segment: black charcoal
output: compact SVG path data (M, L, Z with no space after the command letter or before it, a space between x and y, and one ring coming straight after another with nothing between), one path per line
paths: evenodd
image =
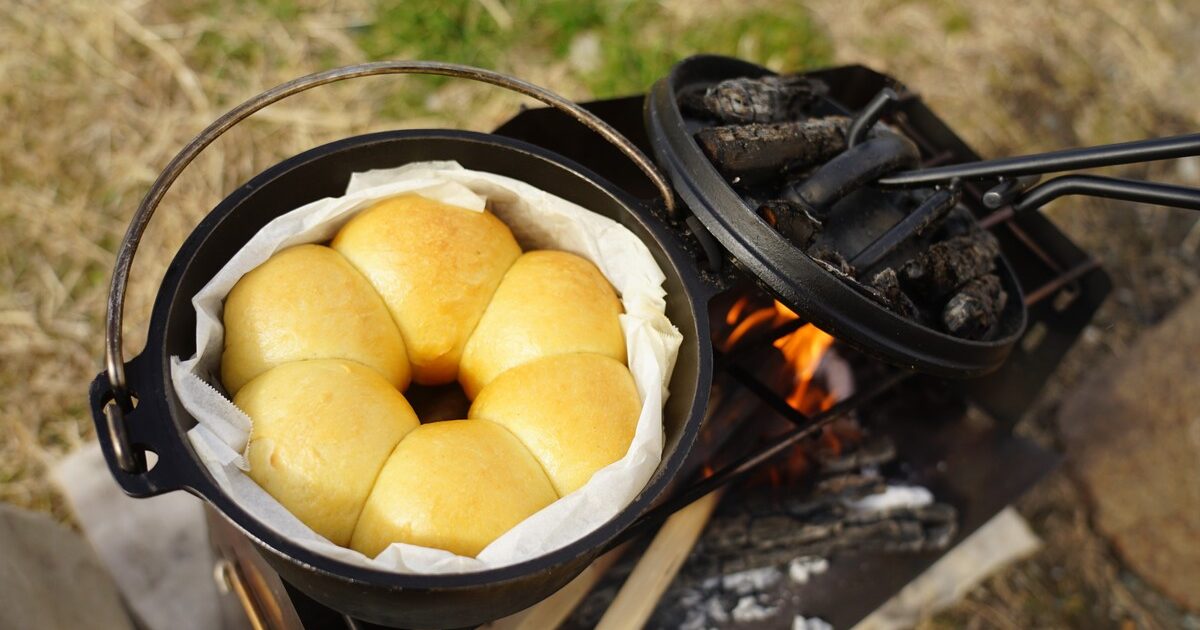
M942 321L947 331L956 336L969 339L982 339L1000 319L1007 302L1008 296L1002 285L999 277L994 274L988 274L968 282L948 301L942 313Z
M926 299L935 299L951 294L968 281L989 273L995 269L995 259L999 252L999 245L994 236L985 231L979 231L970 235L958 236L932 245L905 263L899 273L901 281L907 289Z
M846 149L845 133L850 120L842 115L801 121L764 124L731 125L706 128L696 133L695 138L706 155L725 178L771 176L787 170L797 170L825 162Z
M822 226L821 222L814 217L803 208L791 202L784 200L770 200L761 203L756 211L758 215L795 245L801 248L807 248L820 231Z
M898 276L893 268L887 267L876 274L871 278L870 287L876 290L885 306L894 312L907 318L917 320L920 315L919 310L913 301L901 288Z
M851 279L855 278L855 269L846 259L842 254L829 247L820 246L809 249L807 252L812 259L828 270L838 275Z
M690 115L714 119L725 123L738 124L777 122L797 119L803 116L805 109L819 97L829 91L826 85L819 81L796 75L784 75L755 78L740 78L725 80L703 90L691 90L683 92L679 98L681 108Z

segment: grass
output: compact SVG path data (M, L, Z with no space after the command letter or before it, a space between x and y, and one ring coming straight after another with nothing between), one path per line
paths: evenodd
M185 0L169 3L95 3L73 0L44 3L15 0L0 18L0 69L7 80L0 87L0 102L12 127L0 140L0 261L0 500L70 517L46 474L54 460L92 437L92 423L81 403L87 382L101 369L102 316L113 255L133 208L157 172L190 137L221 112L259 90L309 72L372 59L398 57L441 59L502 69L580 100L643 90L678 58L699 51L739 54L781 67L805 67L830 61L832 48L801 6L775 11L767 1L717 2L700 11L685 2L536 3L528 0L483 0L390 2L293 0ZM215 143L177 182L149 229L135 265L126 312L128 357L139 351L150 306L167 262L195 222L231 189L271 163L315 145L349 135L398 126L460 126L487 130L512 114L522 99L469 83L381 78L348 82L297 96L260 114Z
M374 59L403 57L437 59L504 69L515 51L552 62L569 59L574 50L577 54L576 64L588 67L582 80L592 94L605 96L639 92L665 74L678 59L701 52L736 54L778 67L803 68L830 62L832 48L799 3L690 15L680 20L673 9L659 2L625 1L590 3L567 0L499 2L413 0L401 3L384 3L373 23L363 28L357 39L368 56Z
M93 437L92 422L81 403L88 382L101 368L102 318L113 254L135 205L156 173L193 134L229 107L261 89L316 70L388 56L434 58L494 67L581 100L641 91L683 57L698 52L729 53L785 70L837 62L863 63L902 77L977 149L994 155L1200 129L1200 112L1193 89L1200 77L1197 3L1181 0L1129 3L1118 0L1051 0L1039 3L958 3L945 0L737 0L629 2L490 0L375 2L367 0L182 0L170 3L10 0L0 15L0 103L8 123L0 139L0 385L0 500L71 518L47 475L56 460ZM451 81L399 81L390 77L342 83L298 96L272 107L209 148L167 196L134 266L127 308L127 353L139 352L150 307L168 261L199 218L231 189L271 164L314 145L359 133L401 126L458 126L488 130L512 114L523 100L486 87ZM1151 616L1123 586L1105 547L1087 527L1087 508L1061 479L1038 491L1024 509L1050 545L1043 554L995 578L937 623L944 627L983 625L1039 627ZM1099 358L1120 352L1139 328L1160 317L1179 296L1198 287L1195 227L1154 210L1134 213L1099 203L1082 212L1057 206L1050 211L1076 240L1116 269L1117 295L1097 322L1106 332L1058 375L1051 390L1060 392ZM1052 442L1053 392L1027 429ZM1146 176L1196 184L1187 171L1166 163L1148 168Z

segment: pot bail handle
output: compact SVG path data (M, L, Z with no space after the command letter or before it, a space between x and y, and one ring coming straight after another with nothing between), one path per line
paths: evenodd
M118 249L106 311L106 372L117 404L127 412L132 408L125 375L122 347L122 319L129 274L134 256L148 223L168 190L182 172L209 144L238 123L267 106L308 89L348 79L375 75L398 74L438 75L465 79L490 84L531 97L568 115L598 134L628 157L652 182L659 191L668 214L675 215L674 194L667 180L648 157L629 140L604 121L575 103L549 90L511 76L485 69L447 62L398 60L357 64L307 75L279 85L250 98L218 118L191 140L168 164L154 182L140 203ZM115 414L110 423L121 422L123 414Z

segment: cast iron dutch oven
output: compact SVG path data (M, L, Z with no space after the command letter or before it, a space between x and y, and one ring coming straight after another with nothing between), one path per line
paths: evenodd
M153 309L145 351L127 362L122 358L122 312L129 271L141 236L160 200L184 168L215 138L260 108L312 87L351 78L380 74L430 74L466 78L512 89L564 111L617 146L653 180L668 207L674 204L669 184L641 152L607 124L563 98L531 84L486 70L433 62L378 62L318 73L280 85L243 103L210 125L171 160L142 201L119 248L107 311L106 370L91 383L90 400L101 446L113 476L127 494L140 498L183 489L208 502L250 538L284 579L323 604L365 621L408 628L468 627L516 612L550 595L579 573L640 515L657 502L676 477L697 434L707 402L712 370L712 353L706 308L715 288L705 284L673 236L637 201L567 158L525 143L489 134L442 130L392 131L348 138L307 151L267 169L225 198L197 226L168 267ZM342 194L352 172L396 166L421 160L456 160L466 167L514 177L620 222L643 240L666 275L666 313L684 336L664 413L665 445L661 464L640 494L618 515L590 534L549 554L516 565L470 574L410 575L366 569L314 554L265 527L222 492L198 459L185 434L196 422L181 405L169 378L170 357L191 357L195 351L195 312L190 299L261 227L280 215L316 199ZM157 462L147 469L145 452L155 453Z

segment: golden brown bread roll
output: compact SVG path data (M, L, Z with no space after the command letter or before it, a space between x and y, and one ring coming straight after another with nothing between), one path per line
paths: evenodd
M375 371L354 362L338 360L313 360L287 363L271 369L244 385L233 402L252 419L253 427L247 450L250 477L308 526L337 545L348 546L360 512L383 465L402 438L418 426L418 418L403 396Z
M410 373L403 340L384 303L367 280L337 252L319 245L300 245L279 252L241 278L227 296L224 308L225 338L221 369L223 384L235 395L247 381L287 361L328 358L353 360L377 370L388 382L400 389L407 388Z
M640 412L641 403L632 375L625 365L609 357L591 353L557 355L539 359L506 371L483 388L471 407L468 417L492 421L508 429L528 448L539 462L561 497L584 485L596 471L624 456L633 438Z
M587 352L605 355L624 363L626 359L625 343L618 317L623 309L614 289L595 265L581 257L567 252L546 250L526 252L508 270L463 351L458 377L468 397L473 399L484 386L506 370L542 357L568 353Z
M350 544L351 548L373 558L394 541L444 549L460 555L475 556L497 537L558 498L545 474L528 450L507 430L486 420L453 420L422 425L402 440L383 468L364 507Z
M443 384L455 380L463 347L508 268L520 254L520 249L506 225L489 212L476 212L412 195L404 195L379 202L344 225L331 244L367 277L383 299L404 336L415 380L422 384Z

